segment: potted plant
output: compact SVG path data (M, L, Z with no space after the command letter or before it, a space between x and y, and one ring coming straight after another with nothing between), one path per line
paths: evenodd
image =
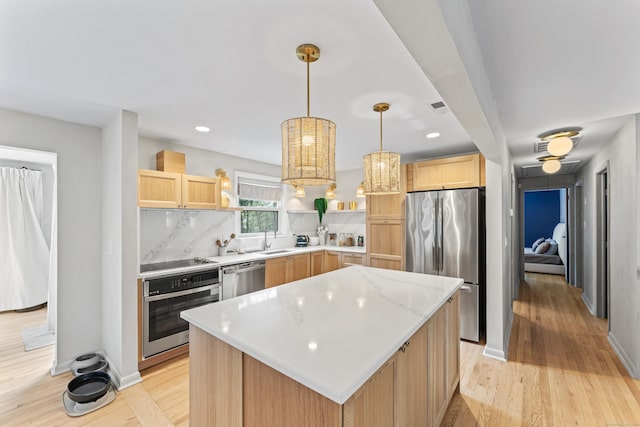
M319 238L319 244L323 246L326 242L326 234L328 231L328 227L322 224L322 219L324 214L327 210L328 202L326 198L316 198L314 201L314 207L318 212L319 221L319 225L316 229L317 234Z

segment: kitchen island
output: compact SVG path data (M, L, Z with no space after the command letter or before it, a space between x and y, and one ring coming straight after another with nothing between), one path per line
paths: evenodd
M457 293L461 279L355 266L186 311L181 316L190 323L190 425L245 426L381 426L438 425L459 382L459 300Z

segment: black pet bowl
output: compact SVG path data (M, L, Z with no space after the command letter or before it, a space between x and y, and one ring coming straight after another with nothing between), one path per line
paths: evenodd
M67 388L68 397L72 400L78 403L86 403L95 401L105 395L109 389L111 382L111 378L107 373L101 372L88 372L77 377L70 381Z

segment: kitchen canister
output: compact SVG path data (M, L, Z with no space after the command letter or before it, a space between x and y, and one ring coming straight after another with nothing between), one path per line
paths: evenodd
M344 202L341 201L337 203L337 209L340 210L344 210Z

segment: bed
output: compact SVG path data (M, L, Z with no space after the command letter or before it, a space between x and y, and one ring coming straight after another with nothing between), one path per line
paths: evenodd
M530 272L535 272L552 274L565 275L566 255L566 225L563 223L558 223L555 227L551 238L557 243L557 254L537 253L530 247L525 247L524 251L525 271Z

